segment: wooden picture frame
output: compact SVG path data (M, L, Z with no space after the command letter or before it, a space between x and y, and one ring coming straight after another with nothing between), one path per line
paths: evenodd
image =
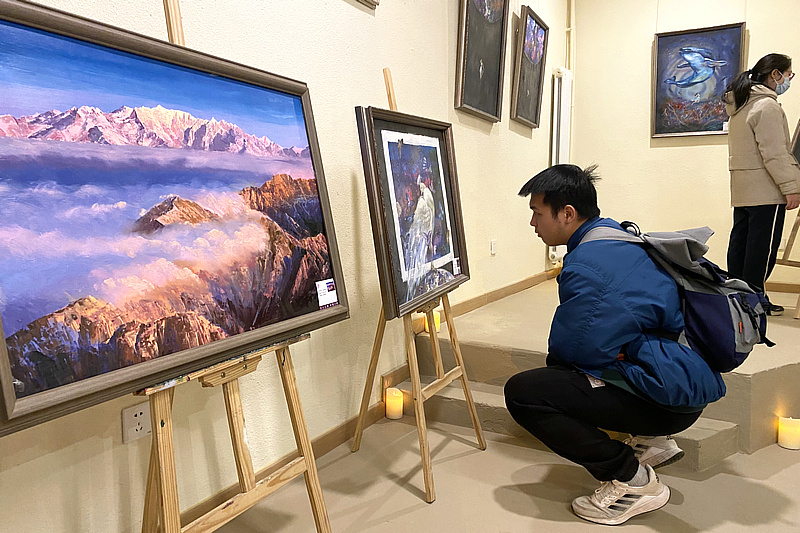
M383 303L384 318L388 320L411 313L423 305L442 296L469 279L469 273L451 124L383 109L356 107L356 113Z
M651 137L664 137L694 135L727 134L724 125L728 118L722 98L728 83L743 70L745 62L745 22L655 34L653 50L652 108Z
M15 0L0 0L0 60L13 67L0 72L0 170L4 179L0 220L0 391L0 436L288 339L347 318L349 309L308 89L304 83L41 6Z
M373 9L377 8L380 2L380 0L357 0L362 4Z
M501 118L503 95L503 85L506 45L509 20L509 8L510 0L461 0L460 5L459 30L455 95L455 107L493 122L499 122Z
M516 53L512 99L511 118L520 122L532 128L538 128L540 123L541 111L549 28L539 16L528 6L522 6L516 39Z

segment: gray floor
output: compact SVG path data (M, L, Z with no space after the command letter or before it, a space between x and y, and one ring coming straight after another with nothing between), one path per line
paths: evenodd
M360 452L351 453L348 442L317 460L326 505L334 532L432 531L437 532L582 532L610 528L585 522L573 515L568 503L579 495L591 493L598 485L587 472L550 452L514 438L487 433L488 450L478 451L472 430L445 424L428 425L437 498L433 504L426 504L414 420L408 416L400 421L384 420L366 429ZM787 450L773 445L749 455L738 454L703 472L692 472L674 465L660 471L663 481L673 490L669 504L660 510L634 518L616 529L635 532L656 531L661 533L767 531L771 533L800 532L800 451ZM548 323L557 302L554 282L548 282L458 318L456 322L462 342L468 340L509 345L516 350L546 351L547 328L530 328L530 323ZM226 533L284 532L315 532L315 528L303 481L297 479L218 531ZM772 300L787 307L787 316L770 318L771 335L780 343L775 349L754 351L747 363L755 368L798 359L797 344L800 321L790 319L797 296L774 294Z
M366 429L360 452L352 453L346 443L318 460L323 493L334 533L405 531L410 532L569 532L596 531L610 528L587 523L572 514L568 503L577 496L593 492L598 484L582 469L545 450L526 447L510 438L489 433L486 452L476 448L474 433L464 428L441 424L429 428L437 500L431 504L425 503L416 431L410 416L400 421L384 420ZM616 529L634 532L720 532L768 531L772 533L800 532L800 451L785 450L774 445L750 455L739 454L706 471L697 473L671 466L661 470L659 474L672 491L670 502L662 509L636 517ZM284 532L314 532L315 528L303 481L298 478L218 531L226 533Z

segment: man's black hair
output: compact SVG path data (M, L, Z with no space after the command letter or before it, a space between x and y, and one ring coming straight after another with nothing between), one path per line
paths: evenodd
M519 191L519 195L525 197L531 195L544 194L543 200L544 204L549 205L554 216L567 205L572 205L576 210L579 216L584 219L589 219L600 215L600 210L597 205L597 194L594 184L599 178L596 173L597 165L591 165L585 169L569 164L559 164L548 168L531 178Z

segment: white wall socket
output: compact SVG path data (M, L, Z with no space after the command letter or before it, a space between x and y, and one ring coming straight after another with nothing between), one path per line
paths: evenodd
M493 240L490 240L490 251L491 255L496 255L497 253L497 242L495 239L491 239Z
M122 429L123 443L129 443L152 433L150 410L150 406L149 402L144 402L122 410Z

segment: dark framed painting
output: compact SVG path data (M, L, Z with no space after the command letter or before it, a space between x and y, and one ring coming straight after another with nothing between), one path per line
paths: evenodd
M745 22L720 26L655 34L654 48L652 137L718 134L728 133L724 126L728 119L722 97L727 86L742 69L744 64Z
M8 433L207 366L348 318L347 300L307 85L293 80L39 6L18 1L0 0L0 323L1 434Z
M509 0L461 0L455 97L455 107L494 122L501 121L504 65L509 13Z
M512 101L511 118L536 129L539 125L540 121L549 28L529 6L522 6L517 34L516 55Z
M791 145L792 153L796 161L800 162L800 122L799 120L792 138Z
M383 313L386 320L407 314L450 291L469 279L469 275L451 124L381 109L356 107L356 115L383 301Z

